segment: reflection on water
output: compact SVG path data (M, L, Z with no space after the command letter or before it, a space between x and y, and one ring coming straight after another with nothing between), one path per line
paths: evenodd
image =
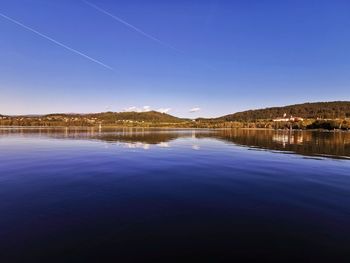
M308 156L324 156L336 158L350 158L350 133L346 132L328 132L306 131L291 131L257 130L224 130L216 133L216 136L226 141L232 142L236 144L270 150L286 151Z
M350 257L350 194L350 161L327 158L299 158L302 156L325 156L335 158L349 158L349 133L293 132L262 130L194 130L126 129L0 129L0 262L207 262L346 262Z
M92 128L80 129L70 129L66 128L60 129L34 129L20 128L18 129L0 129L0 138L6 136L14 135L19 136L39 136L61 139L74 139L99 140L111 143L125 143L121 147L131 148L148 149L153 145L163 148L171 148L171 142L179 138L199 139L208 138L215 139L241 146L246 146L252 148L257 148L275 151L289 152L309 156L319 156L335 158L350 158L350 132L324 132L310 131L256 130L235 129L213 130L209 130L155 129L134 128L116 129L96 129ZM200 150L200 145L194 143L191 147L195 150Z

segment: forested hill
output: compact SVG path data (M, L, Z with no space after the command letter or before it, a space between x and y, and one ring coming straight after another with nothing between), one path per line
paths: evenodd
M98 121L102 121L105 123L113 123L117 121L126 121L124 120L142 122L142 121L147 122L155 122L170 123L186 121L186 119L182 119L165 113L161 113L156 111L149 111L147 112L105 112L101 113L81 114L53 114L45 115L44 118L56 118L60 117L65 118L70 118L74 117L75 118L94 119Z
M231 122L249 123L257 120L266 122L262 127L269 127L271 120L277 118L283 117L283 115L306 118L307 119L315 119L319 118L324 119L341 119L350 118L350 101L336 101L332 102L326 102L308 103L292 105L281 107L274 107L262 109L244 111L212 119L199 118L194 122L189 119L180 118L164 113L154 111L144 112L109 112L85 114L52 114L44 115L8 116L0 115L0 126L83 126L110 125L133 126L143 126L147 127L152 126L159 126L171 125L168 127L195 127L193 128L223 127L219 125L226 125L225 122Z
M0 117L0 126L53 126L57 127L64 126L83 126L110 125L137 126L164 125L179 125L190 120L186 119L183 119L175 117L171 115L154 111L147 112L109 112L85 114L57 114L22 116L6 116Z
M250 121L260 119L272 119L280 117L284 117L283 116L285 112L288 117L292 116L306 118L320 118L325 119L346 118L350 118L350 101L336 101L332 102L325 102L307 103L278 107L265 108L265 109L250 110L227 115L214 119L220 121Z
M182 119L165 113L161 113L156 111L150 111L146 112L106 112L104 113L88 114L84 116L89 117L94 117L100 120L109 121L130 120L135 121L156 122L169 122L169 123L186 121L186 119Z

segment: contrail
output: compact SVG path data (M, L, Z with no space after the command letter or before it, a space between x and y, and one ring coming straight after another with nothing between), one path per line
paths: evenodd
M114 71L115 70L111 67L105 64L100 61L89 56L62 43L42 33L41 33L30 27L25 25L18 21L12 18L7 16L4 14L0 12L0 16L22 27L56 44L68 50L85 58L102 66L106 68Z
M172 46L151 35L136 27L117 16L112 14L109 12L90 2L86 0L82 0L83 2L91 7L104 14L108 16L121 23L137 32L145 37L154 41L164 46L174 50L180 53L184 53L183 52Z

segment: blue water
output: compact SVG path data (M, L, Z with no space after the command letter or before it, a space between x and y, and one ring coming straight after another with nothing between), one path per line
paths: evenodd
M347 150L347 137L341 141L343 151L337 156L327 152L323 157L324 148L314 152L283 151L287 142L282 142L279 150L275 145L269 150L266 144L250 145L232 141L232 135L205 131L111 131L103 132L67 131L37 132L12 131L0 133L0 262L106 262L147 262L151 261L170 262L196 261L225 262L241 261L250 262L274 261L285 262L350 262L350 162ZM246 141L250 135L255 142L257 134L244 134ZM325 140L323 135L312 134L319 140ZM307 144L299 141L291 143Z

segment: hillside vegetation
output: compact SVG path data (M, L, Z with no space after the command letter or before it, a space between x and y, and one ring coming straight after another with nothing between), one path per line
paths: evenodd
M156 126L162 124L177 124L185 122L190 120L180 118L167 114L154 111L147 112L110 112L86 114L51 114L40 116L22 116L2 117L0 120L0 125L13 126L94 126L102 124L103 125L130 126Z
M129 120L137 121L152 122L169 122L167 123L182 122L187 120L183 119L164 113L162 113L155 111L150 111L148 112L126 112L114 113L110 112L94 114L90 115L92 117L96 117L96 118L108 121Z
M185 120L165 113L161 113L156 111L149 111L147 112L110 112L96 113L79 115L75 114L53 114L43 116L45 117L56 117L60 116L65 117L75 117L91 119L95 119L98 121L102 121L106 123L112 123L118 121L124 121L129 120L127 121L150 122L171 122L169 123L177 122L181 122Z
M227 115L218 118L212 119L219 121L252 121L262 119L266 120L281 117L286 113L288 117L292 115L294 116L311 119L318 119L316 118L325 119L350 118L350 101L335 101L333 102L327 102L307 103L292 105L281 107L274 107L262 109L252 110L245 111Z
M281 107L276 107L240 112L223 116L218 118L199 118L195 120L179 118L171 115L154 111L144 112L109 112L85 114L51 114L40 116L0 116L0 126L25 126L56 127L75 127L79 126L84 127L104 126L115 127L161 127L184 128L245 128L284 129L303 129L350 130L350 102L342 101L336 101L334 102L324 102L299 104ZM274 121L274 119L283 117L286 113L287 120L278 121ZM289 116L300 117L296 119L289 119Z

